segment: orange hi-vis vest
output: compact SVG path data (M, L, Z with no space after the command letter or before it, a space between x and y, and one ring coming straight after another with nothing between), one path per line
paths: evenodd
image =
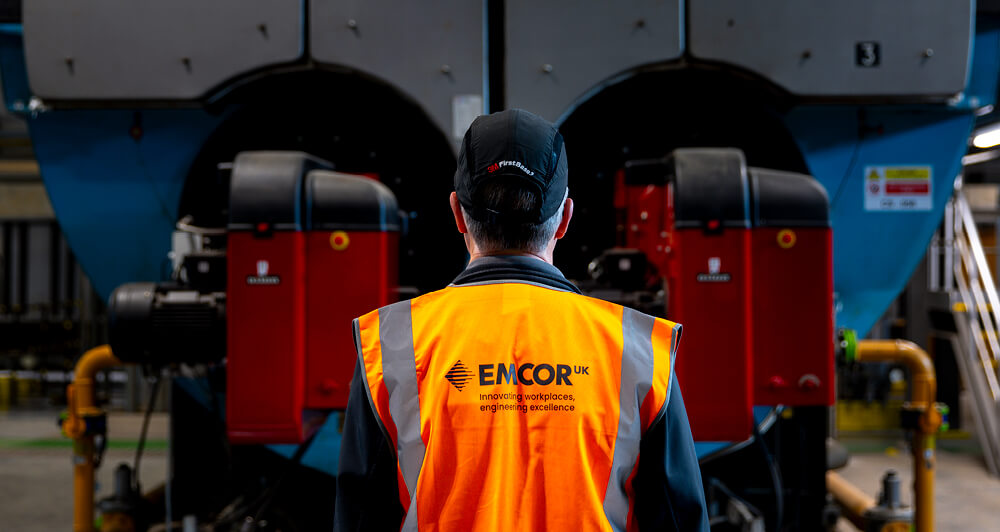
M354 320L355 336L365 383L371 406L397 456L399 497L406 514L401 531L634 531L631 482L637 467L641 436L665 413L680 325L607 302L521 281L454 286L382 308Z

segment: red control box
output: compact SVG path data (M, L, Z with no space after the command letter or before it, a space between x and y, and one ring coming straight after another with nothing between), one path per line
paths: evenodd
M346 409L350 384L357 359L351 325L355 317L395 301L398 275L398 246L399 222L395 199L387 187L370 178L325 171L312 171L307 178L306 187L310 222L306 237L306 287L306 358L305 407L315 409Z
M304 398L302 392L305 363L305 322L304 318L305 286L305 241L303 233L296 231L273 231L269 237L255 236L253 232L231 231L229 235L227 309L228 332L227 381L227 423L230 440L236 443L271 441L297 441L304 436L302 414Z
M814 178L805 175L751 168L749 173L753 186L753 245L754 389L755 404L800 406L833 405L835 400L833 338L834 331L831 229L829 225L828 202L825 191Z
M227 431L232 443L295 443L303 441L323 421L325 412L346 406L348 388L357 359L351 329L352 318L395 300L399 218L394 197L385 186L373 179L327 171L328 163L294 152L243 152L237 157L232 172L228 242L227 333Z
M824 189L810 176L746 166L741 151L734 149L678 149L666 160L631 161L617 176L615 202L623 235L618 244L642 251L666 282L667 317L685 325L675 370L683 387L693 436L697 441L730 441L746 439L753 433L753 405L833 405L834 395L832 250L828 200Z
M304 154L287 152L245 152L238 155L233 165L230 190L230 215L227 249L227 432L232 443L292 442L301 440L311 429L303 423L305 351L305 238L299 218L302 182L306 172L327 164Z
M726 441L746 439L752 432L752 414L753 334L751 308L752 267L749 195L742 153L737 150L717 149L684 149L675 151L672 157L672 174L668 188L668 203L673 207L667 215L672 242L668 270L668 317L684 326L676 367L676 375L682 385L694 440L702 441Z

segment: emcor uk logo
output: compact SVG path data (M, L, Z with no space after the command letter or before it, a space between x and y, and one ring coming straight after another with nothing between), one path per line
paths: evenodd
M449 370L445 377L454 387L460 391L462 390L468 381L472 379L473 374L459 359Z
M478 369L479 385L484 386L505 384L538 385L565 385L572 386L571 376L589 376L589 366L572 366L564 364L551 364L545 363L535 364L530 362L518 365L513 363L479 364ZM475 375L459 360L450 368L444 377L460 392Z

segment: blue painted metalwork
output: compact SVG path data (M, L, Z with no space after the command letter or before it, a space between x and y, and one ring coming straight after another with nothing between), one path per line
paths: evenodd
M961 168L961 159L966 151L965 140L971 131L973 116L971 111L960 112L946 108L863 108L843 106L795 108L787 117L787 124L798 142L811 172L826 188L830 198L834 246L834 282L836 293L837 326L855 329L864 334L898 295L921 259L928 243L942 216L945 203L952 193L954 180ZM932 167L933 182L931 189L933 208L930 212L894 212L866 211L864 207L864 168L869 165L928 165Z
M343 412L336 411L330 413L323 425L319 428L314 440L310 447L302 457L302 464L322 472L335 476L338 470L341 439L342 439L341 431ZM287 458L291 458L297 449L297 445L289 444L287 445L269 445L268 448Z
M834 240L834 282L836 293L836 326L851 328L864 335L905 286L924 254L927 244L941 220L945 204L953 191L954 180L961 170L961 160L967 151L967 140L975 120L975 109L995 104L1000 59L997 30L991 29L977 33L968 90L950 105L888 106L817 105L794 108L784 119L801 149L811 172L826 188L830 198ZM915 165L930 165L933 171L932 210L925 212L871 212L864 209L864 167L871 165Z
M301 460L302 464L327 474L335 476L338 470L341 436L340 429L342 422L343 412L331 412L324 423L319 429L310 447L303 456ZM209 394L210 386L204 377L191 378L185 377L177 377L172 380L208 412L217 412L221 418L225 410L225 393L217 392L214 402ZM266 446L271 450L287 458L292 458L298 446L294 444L287 445L272 445Z
M999 65L998 30L977 33L969 90L952 105L895 106L814 105L791 109L785 121L798 143L812 172L830 193L834 226L835 278L838 305L837 324L866 332L905 284L917 264L940 216L965 150L965 142L973 122L974 108L994 103ZM163 279L169 235L176 217L177 202L191 161L212 130L225 118L196 109L167 109L159 110L60 110L30 115L31 134L53 206L72 247L103 298L116 286L127 281ZM931 164L934 175L934 210L921 213L889 213L863 211L862 174L864 165ZM0 51L8 102L24 102L26 85L22 61L16 61L20 46L4 47ZM19 27L0 27L0 44L19 44ZM138 141L129 135L138 115L144 132Z
M23 45L22 25L18 24L0 24L0 73L2 73L4 104L10 111L21 112L26 110L31 97L31 93L28 84Z
M0 75L3 81L4 103L10 111L23 113L28 122L34 150L47 191L62 230L77 259L102 298L107 298L115 287L125 282L166 280L168 274L167 259L180 196L191 163L212 131L227 117L227 113L214 115L197 108L131 110L127 109L73 109L49 111L31 108L31 97L24 60L21 24L0 24Z
M38 113L29 120L31 136L43 179L61 228L81 265L102 297L107 298L115 287L125 282L165 280L169 274L167 258L181 194L189 168L205 140L225 116L211 115L199 109L113 110L79 110L75 109Z
M994 103L1000 62L1000 31L990 28L977 32L968 90L951 104L900 106L812 105L794 108L784 117L812 172L830 193L833 222L838 325L866 332L905 285L938 222L964 155L976 108ZM211 133L228 115L214 115L197 108L168 109L68 109L26 113L35 150L50 198L63 230L78 259L103 298L118 285L130 281L165 279L167 255L181 192L192 161ZM925 164L933 167L933 210L920 213L865 212L863 202L863 170L866 165ZM27 112L30 99L19 25L1 25L0 30L0 64L8 109ZM322 471L335 472L339 443L335 418L330 419L304 461Z

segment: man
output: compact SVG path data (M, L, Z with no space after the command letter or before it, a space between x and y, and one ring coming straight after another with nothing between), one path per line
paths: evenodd
M519 109L478 117L464 136L450 204L470 255L469 265L448 288L374 311L353 322L359 360L352 385L343 434L335 518L336 530L541 531L708 530L702 482L680 390L671 373L681 326L583 295L552 265L555 242L565 235L574 210L568 195L566 155L561 135L551 123Z

